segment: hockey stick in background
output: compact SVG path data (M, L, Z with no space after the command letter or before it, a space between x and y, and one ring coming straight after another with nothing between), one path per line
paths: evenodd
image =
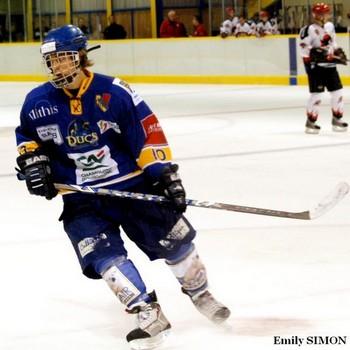
M330 193L312 210L300 212L291 212L276 210L230 204L195 200L191 199L186 199L187 206L191 206L216 209L232 211L251 214L270 216L303 220L312 220L323 215L331 209L341 201L349 191L350 187L348 183L342 182L336 186L334 190ZM61 190L66 190L91 194L114 196L114 197L162 203L169 203L169 201L166 197L148 194L137 193L114 190L99 188L95 188L86 186L59 184L55 184L56 189Z

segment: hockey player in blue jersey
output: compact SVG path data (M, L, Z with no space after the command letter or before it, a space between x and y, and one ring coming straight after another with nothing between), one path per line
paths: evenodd
M129 258L120 235L120 228L151 260L164 259L180 283L184 293L189 296L198 310L212 321L220 323L229 318L230 310L215 299L209 291L205 268L198 255L193 241L195 230L183 215L186 208L185 191L177 171L179 166L172 163L171 151L157 118L139 95L120 79L91 72L87 68L93 64L88 58L87 39L78 27L67 25L50 31L41 46L41 53L51 81L32 90L25 99L16 133L19 155L17 163L30 193L51 199L57 195L54 183L76 184L146 193L165 194L170 200L171 205L78 193L63 193L63 211L60 218L76 252L84 275L94 279L104 279L125 307L128 313L137 314L138 326L126 336L131 348L146 349L159 345L171 326L162 311L154 291L147 292L145 284L136 267Z

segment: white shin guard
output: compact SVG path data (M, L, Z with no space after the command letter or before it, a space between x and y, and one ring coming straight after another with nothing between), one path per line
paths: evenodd
M309 99L307 103L307 114L308 118L313 120L316 121L319 115L319 107L321 103L321 93L311 93Z
M343 91L344 90L340 89L335 91L330 92L331 98L331 106L334 117L335 116L341 117L343 114L344 110Z
M166 261L172 271L182 286L183 292L187 294L191 297L202 291L206 289L208 284L207 280L207 276L205 267L199 257L195 247L191 252L181 260L176 262Z

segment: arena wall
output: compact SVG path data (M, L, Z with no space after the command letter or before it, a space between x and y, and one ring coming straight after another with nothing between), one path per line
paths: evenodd
M218 37L170 39L140 39L117 41L90 41L90 47L100 43L101 49L91 52L89 56L95 63L93 70L114 76L118 76L131 82L180 83L223 83L246 84L269 84L294 85L306 83L306 78L299 52L297 36L279 35L260 39L256 38L232 38L222 39ZM0 81L45 81L46 77L41 62L39 43L28 43L24 44L0 44ZM350 73L349 66L338 66L343 79L344 84L350 84ZM339 45L349 52L349 36L340 34L337 41Z

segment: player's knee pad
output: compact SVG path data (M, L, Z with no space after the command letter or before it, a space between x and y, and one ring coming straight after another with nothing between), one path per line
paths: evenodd
M203 290L207 288L208 284L206 270L204 265L200 259L196 250L193 244L192 244L186 254L180 257L176 260L165 260L182 286L183 291L188 295L192 296Z
M106 281L109 286L122 303L128 307L130 307L148 298L145 285L139 273L133 263L128 259L124 255L111 260L109 265L101 274L102 278Z
M343 91L344 90L340 89L335 91L330 92L331 98L331 105L333 113L336 116L342 116L344 110Z
M317 119L317 118L319 114L319 107L321 103L321 93L311 93L307 104L307 114L313 119Z

